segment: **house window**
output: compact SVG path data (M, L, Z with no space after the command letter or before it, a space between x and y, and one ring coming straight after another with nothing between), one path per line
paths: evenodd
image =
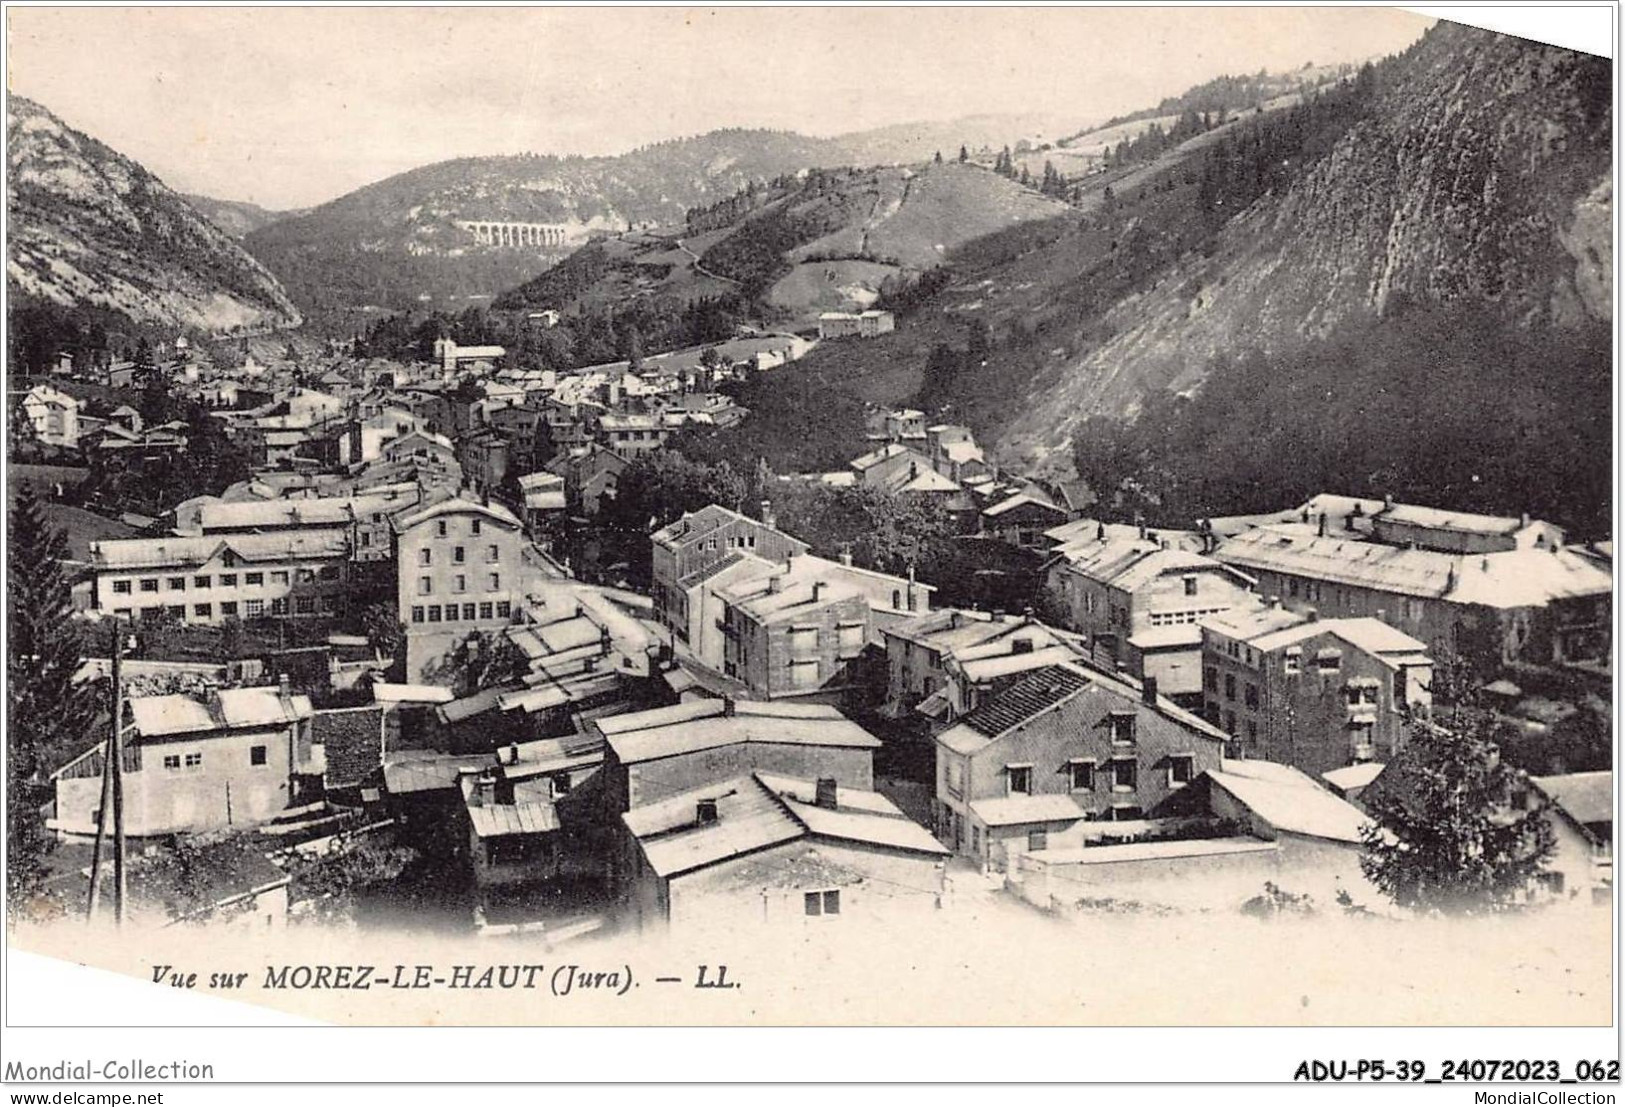
M1119 713L1114 713L1109 716L1109 721L1112 744L1122 746L1131 746L1135 744L1135 716L1129 712Z
M274 585L288 585L290 582L290 575L288 571L273 571L271 574L271 583Z
M341 573L340 567L334 565L329 565L321 567L318 574L321 580L326 581L330 581L339 580Z
M448 534L448 524L446 520L438 520L436 524L436 533L438 537L446 537Z
M1236 698L1236 679L1234 675L1227 673L1224 677L1225 698L1233 702Z
M476 617L476 605L473 603L464 603L462 606L462 618L466 621L473 621Z
M177 618L184 618L186 609L184 605L171 605L166 608L169 614Z
M1218 673L1216 667L1210 666L1205 666L1203 673L1203 686L1205 691L1217 691L1218 687Z
M1195 575L1188 575L1183 578L1183 590L1185 596L1197 596L1198 579Z
M840 893L837 889L828 891L804 893L804 911L806 916L811 917L839 915L841 911L840 902Z
M1142 808L1134 805L1114 805L1110 810L1111 821L1137 821L1144 817Z
M1168 760L1168 784L1170 788L1182 787L1192 780L1194 773L1194 759L1192 755L1171 755Z
M561 773L551 778L551 790L553 798L557 799L570 794L572 787L572 779L568 773Z
M286 597L277 597L272 599L271 604L271 613L274 617L288 614L288 601Z
M411 607L411 622L421 624L424 620L424 607L420 605Z
M203 618L211 618L213 613L213 605L206 603L194 605L193 613L194 617Z
M1301 672L1301 649L1295 647L1287 650L1283 660L1283 671L1287 674L1297 674Z
M1244 701L1247 708L1255 711L1259 705L1259 692L1257 686L1251 683L1246 683L1244 691Z
M1006 769L1007 775L1007 791L1009 795L1024 794L1031 794L1032 788L1032 770L1030 765L1008 765Z
M127 579L113 581L112 588L113 593L117 594L126 595L131 594L132 590L132 582Z
M421 566L428 566L432 564L432 551L428 548L421 548L418 554L418 564Z
M257 572L244 574L244 586L261 586L264 582L263 573ZM220 583L223 587L235 586L237 582L235 574L221 574Z
M454 577L453 590L456 593L462 593L467 591L467 579L465 575L459 574Z
M465 563L466 557L466 550L464 546L457 546L453 548L453 564L461 564Z
M186 581L185 577L172 577L167 579L167 588L170 590L185 590L186 586Z
M788 666L791 685L796 688L803 688L816 687L819 679L819 664L816 658L791 661Z
M1070 787L1071 791L1093 791L1095 786L1095 763L1090 761L1074 761L1069 763Z
M173 771L178 771L181 767L181 759L179 755L165 755L163 758L163 766L166 770Z
M499 547L495 544L487 545L486 558L487 563L497 563L500 559Z
M308 568L301 568L297 570L297 579L299 583L306 584L314 582L316 578L315 570Z
M418 583L420 595L427 595L432 594L433 588L433 581L431 576L421 576Z
M1047 849L1047 828L1035 828L1028 831L1028 852L1037 852Z
M505 619L510 616L511 606L509 601L499 601L496 605L496 617Z
M159 582L157 578L142 578L140 581L140 591L144 593L156 593L159 589Z
M184 764L187 769L196 769L201 768L202 764L203 756L201 752L188 753L184 757Z
M252 766L263 766L267 764L267 747L263 745L251 746L250 753L250 761Z
M1337 672L1340 668L1341 654L1339 650L1333 649L1325 649L1318 652L1316 656L1316 669L1321 672Z
M193 577L193 587L205 589L212 586L212 577L207 575L201 575Z
M487 578L486 591L495 591L500 590L500 573L490 573Z
M946 764L946 788L951 795L958 796L962 795L963 785L963 765L958 759L949 759Z
M470 529L471 534L478 535L481 533L482 525L482 521L478 518L471 520Z
M490 602L481 602L478 608L479 614L479 618L483 620L489 620L493 618L493 604Z
M304 615L314 614L316 609L315 598L310 596L301 596L296 598L295 603L295 610L297 614Z
M339 603L337 597L329 595L320 597L320 607L323 612L328 613L337 613L339 610Z
M262 600L254 599L245 601L245 609L247 617L259 617L263 615L264 607L264 603Z
M238 603L235 601L225 601L220 604L221 614L224 617L235 617L238 613Z
M428 622L433 623L440 623L442 611L440 605L429 605L427 609Z
M372 533L363 531L359 536L359 540L360 544L363 548L370 547L372 543Z
M1131 792L1137 790L1137 760L1129 758L1114 758L1111 762L1114 792Z

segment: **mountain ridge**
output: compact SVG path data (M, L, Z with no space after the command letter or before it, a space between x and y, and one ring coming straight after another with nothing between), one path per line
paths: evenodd
M40 104L14 94L7 99L10 237L6 279L17 298L65 306L84 305L110 310L135 322L215 333L244 333L297 326L302 318L274 276L230 237L144 167L95 138L71 128Z

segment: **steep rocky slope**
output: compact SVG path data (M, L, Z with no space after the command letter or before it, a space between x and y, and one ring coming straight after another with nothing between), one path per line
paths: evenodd
M1332 148L1285 189L1267 194L1227 224L1207 251L1180 257L1138 294L1124 298L1088 324L1089 338L1041 373L1001 437L1004 453L1065 468L1070 434L1090 414L1133 415L1152 391L1197 389L1215 355L1254 348L1270 353L1331 335L1344 325L1381 316L1406 303L1494 305L1498 314L1532 327L1572 328L1610 313L1610 86L1606 60L1452 24L1440 24L1388 69L1369 109Z
M65 305L88 305L117 312L136 322L214 333L243 333L297 325L301 317L275 278L234 240L136 162L68 126L38 104L13 95L7 101L10 233L7 278L14 297Z

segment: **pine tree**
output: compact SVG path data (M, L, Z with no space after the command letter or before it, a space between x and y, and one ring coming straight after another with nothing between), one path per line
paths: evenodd
M962 165L968 161L968 151L966 146L963 143L959 149L958 160Z
M8 782L7 871L10 903L18 908L37 886L49 840L40 817L40 806L50 798L46 774L91 744L97 709L95 685L74 685L73 678L84 658L78 626L71 619L71 593L60 563L69 555L64 532L49 525L37 495L25 484L8 514L8 621L6 751Z
M940 150L935 152L934 159L934 164L939 165L943 163L943 158Z

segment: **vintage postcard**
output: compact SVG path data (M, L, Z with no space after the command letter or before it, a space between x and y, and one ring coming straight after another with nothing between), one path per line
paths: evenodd
M342 1027L1565 1027L1611 1035L1615 1014L1613 65L1608 50L1384 7L79 8L13 5L6 10L6 956L62 960L151 995ZM1390 1081L1617 1081L1619 1051L1588 1052L1388 1056ZM10 1057L9 1081L207 1080L199 1060L61 1063ZM8 1021L40 1026L49 994L9 990ZM1252 1078L1343 1080L1330 1057Z

